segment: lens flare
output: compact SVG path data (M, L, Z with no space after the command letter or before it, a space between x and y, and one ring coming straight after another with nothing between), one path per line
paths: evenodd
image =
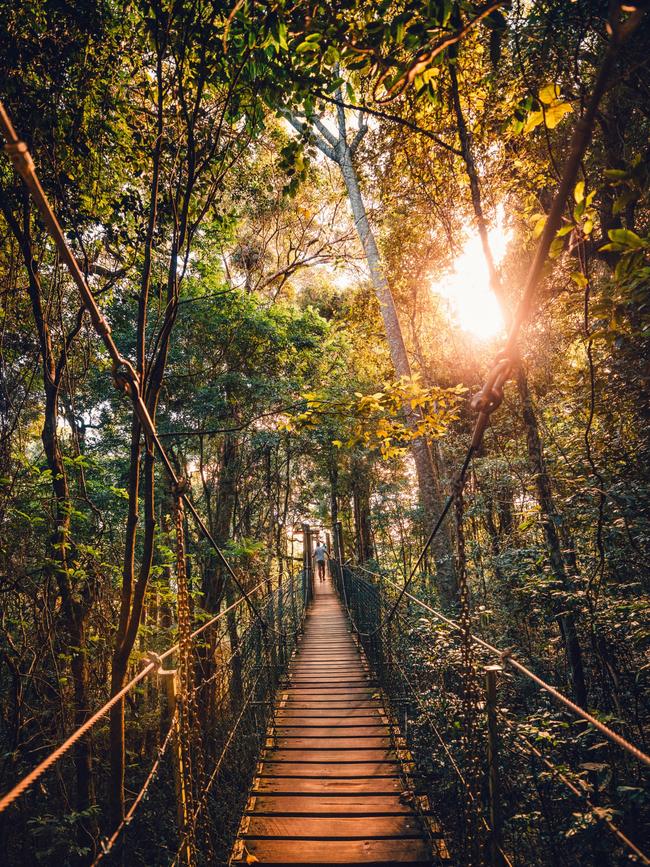
M480 339L488 340L504 331L504 321L498 302L490 287L489 274L478 233L473 230L468 232L461 252L455 260L451 271L430 285L432 292L447 302L452 317L456 319L462 330L469 332ZM505 254L510 238L510 233L503 225L503 213L499 212L496 226L489 233L489 240L495 264L499 265Z

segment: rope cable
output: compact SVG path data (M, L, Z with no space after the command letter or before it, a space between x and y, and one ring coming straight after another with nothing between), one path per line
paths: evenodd
M179 713L178 707L164 741L158 751L156 759L143 785L127 813L111 836L106 842L102 842L102 850L90 867L94 867L112 850L120 835L132 820L137 808L144 799L147 791L157 774L157 770L173 736ZM260 673L239 716L230 731L214 770L207 782L202 781L202 792L197 802L191 821L195 823L198 815L204 804L205 797L213 784L214 778L218 772L243 714L250 701L250 696L259 681ZM194 704L199 691L219 676L222 671L217 671L210 677L193 686L191 696ZM228 666L234 658L242 654L245 648L244 637L254 626L254 622L248 628L236 650L223 661L223 665ZM213 619L191 634L192 639L207 627L213 623L216 618ZM229 612L244 600L240 599L221 613L219 619ZM184 840L177 853L177 858L184 845ZM267 582L263 580L254 590ZM158 660L162 661L163 657L159 656ZM168 656L170 651L164 655Z
M171 481L173 488L177 489L201 532L215 552L221 563L264 629L264 621L259 611L248 597L242 584L195 507L175 471L171 461L162 443L143 396L144 385L133 366L120 352L112 336L110 326L100 309L89 285L66 239L60 224L41 185L27 144L19 138L4 105L0 100L0 129L6 141L4 148L32 196L61 257L78 289L83 304L90 316L93 327L103 343L112 361L114 382L117 388L131 397L134 409L145 433L153 444Z
M497 707L497 712L504 723L514 734L519 740L521 745L540 760L556 778L560 780L576 797L584 801L597 818L605 824L610 831L646 865L650 865L650 858L641 850L610 820L603 810L593 803L586 792L580 791L557 766L541 753L522 732L516 731L512 722Z
M604 724L592 715L577 705L555 687L545 681L514 657L509 650L501 650L488 642L472 633L471 638L474 643L480 646L499 659L502 664L510 665L521 674L534 682L542 689L575 714L596 728L611 741L645 765L650 766L650 757L640 749ZM456 631L461 632L461 627L459 623L443 614L409 592L404 594L412 601ZM401 587L386 576L381 577L397 589Z
M55 763L86 733L140 682L146 677L160 668L160 664L179 649L179 642L160 654L149 654L154 658L117 693L112 697L61 744L0 799L0 814L18 798ZM192 640L247 600L242 597L195 630L191 635ZM253 593L267 583L263 580L248 593Z

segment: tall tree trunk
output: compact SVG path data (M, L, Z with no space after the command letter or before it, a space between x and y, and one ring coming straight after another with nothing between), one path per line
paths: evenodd
M77 587L73 582L70 563L75 557L74 541L71 537L71 522L72 502L65 463L58 432L60 392L69 352L82 323L82 312L77 316L77 325L64 339L64 345L57 360L50 329L43 303L43 290L33 253L31 230L31 212L28 194L25 190L22 227L8 206L3 205L2 210L6 220L20 247L28 277L28 290L39 343L45 400L43 425L41 437L48 467L51 474L54 499L54 528L49 540L50 556L46 569L56 584L61 602L61 613L65 635L64 641L69 651L73 690L74 724L76 728L84 724L90 713L88 693L88 673L85 622L90 605L90 592L87 583ZM84 813L90 808L94 800L90 738L86 736L78 741L74 749L77 812ZM80 847L93 849L93 839L96 834L95 820L85 819L78 824L78 842Z
M358 455L354 455L352 461L352 489L357 556L359 563L365 563L374 558L374 548L372 538L372 531L370 511L370 489L367 465Z
M217 498L216 509L211 513L210 531L218 546L225 544L231 536L236 501L239 466L239 451L236 436L227 432L224 437L221 462L221 468L217 485ZM202 587L203 606L210 612L217 612L224 594L227 606L232 605L236 600L232 581L228 580L221 561L213 558L211 567L204 572ZM226 615L227 627L232 657L231 701L235 707L242 696L242 678L241 659L237 652L240 642L237 620L237 612L233 611Z
M328 472L330 484L330 504L331 526L335 527L338 520L338 509L339 487L338 483L339 477L337 456L331 449L328 455Z
M551 568L555 578L568 594L574 589L568 575L559 532L559 516L555 506L550 476L545 463L538 422L529 389L526 372L519 358L516 364L515 377L522 407L522 416L525 428L529 464L533 474ZM455 65L449 64L452 100L456 116L460 143L469 181L471 197L478 230L489 274L491 287L496 296L506 321L511 318L503 286L491 251L487 226L483 210L480 186L472 149L471 139L462 110ZM561 603L558 623L563 641L574 696L579 705L586 706L587 695L581 651L575 619L571 612L565 613L566 605Z
M349 143L345 111L339 104L337 108L338 139L316 118L311 119L323 138L316 137L316 144L322 152L339 166L346 188L358 235L366 257L370 275L379 305L392 363L398 377L411 377L411 368L393 295L384 271L375 237L369 222L354 160L355 149L367 129L361 124L353 141ZM434 521L442 509L444 498L441 482L441 456L437 448L432 452L425 438L417 438L410 446L415 465L421 505L428 523ZM446 606L455 601L458 589L454 562L454 549L451 528L446 523L433 541L432 548L436 564L436 582L442 605ZM414 428L419 420L417 414L407 403L403 408L406 425ZM291 120L295 127L302 130L304 125Z

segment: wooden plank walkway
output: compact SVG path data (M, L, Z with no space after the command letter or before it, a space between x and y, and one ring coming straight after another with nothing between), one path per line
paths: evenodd
M364 660L352 638L345 613L329 580L320 584L316 578L315 597L308 616L304 634L289 669L287 686L280 690L275 716L276 729L272 729L254 781L230 864L259 863L272 864L437 864L414 810L400 797L403 787L398 756L393 749L386 714Z

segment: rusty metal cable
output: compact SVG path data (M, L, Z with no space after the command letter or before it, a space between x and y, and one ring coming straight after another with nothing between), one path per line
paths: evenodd
M201 794L190 818L190 827L182 839L173 861L170 867L177 865L186 841L186 837L194 831L201 812L207 801L208 795L223 763L225 756L233 741L235 735L256 691L257 686L265 668L261 668L243 703L242 707L232 727L224 744L220 755L209 777L205 783Z
M112 850L120 836L132 820L137 809L143 801L150 786L156 777L160 763L170 744L177 725L180 708L177 707L164 740L159 749L155 760L138 794L124 817L109 839L101 842L102 850L90 867L94 867ZM199 781L200 789L196 794L193 811L190 817L191 823L195 826L208 794L221 767L243 717L250 704L250 699L263 672L260 672L240 712L229 733L219 758L209 777L203 774ZM189 703L195 713L198 692L220 676L222 672L215 672L212 676L193 686ZM209 626L242 603L243 599L230 606L216 618L212 619L191 634L192 640ZM243 640L237 648L222 662L227 668L234 658L241 655L245 648ZM157 671L164 658L168 656L172 650L177 649L178 644L161 656L156 656ZM193 832L189 827L185 830L177 854L177 858L186 843L185 835ZM254 590L260 587L267 582L262 581ZM254 622L248 629L253 629Z
M470 786L452 752L443 737L429 709L422 700L422 697L401 665L395 660L393 664L401 674L404 681L408 686L420 711L427 719L435 736L442 748L448 760L467 796L469 802L472 806L486 831L490 833L491 829L483 811L478 792ZM513 867L512 862L507 854L499 847L507 867Z
M513 733L525 750L534 755L543 763L553 776L560 780L576 797L584 802L599 820L603 822L611 833L615 835L620 841L627 848L646 865L650 865L650 858L625 835L598 806L593 804L587 793L579 790L571 781L566 774L538 750L525 735L517 731L511 721L497 708L497 712L504 723Z
M369 632L365 632L358 629L344 599L344 603L355 632L362 637L372 637L377 634L391 622L408 590L428 550L441 528L456 498L463 491L464 483L475 449L473 443L468 450L460 470L454 482L452 492L447 498L439 516L405 581L396 600L387 613L373 630Z
M511 666L521 674L534 682L558 702L598 730L612 742L646 766L650 766L650 756L597 719L571 700L556 688L545 681L516 659L509 650L501 650L478 636L471 634L472 641L486 650L497 658L502 664ZM462 633L462 627L458 622L448 617L412 594L407 592L406 596L429 613L455 630ZM385 576L381 577L398 590L400 586Z
M568 155L564 164L559 184L527 274L521 297L514 314L503 350L499 353L482 389L472 400L473 409L478 413L472 441L475 448L479 448L491 414L501 402L503 397L503 388L518 361L518 340L522 327L532 314L536 293L551 246L561 225L566 202L573 190L583 155L590 142L600 101L606 90L620 47L638 27L646 11L640 8L633 10L625 22L620 20L621 10L616 3L610 5L611 12L608 24L609 42L584 113L576 124L570 141Z
M194 812L194 797L195 791L192 748L194 740L198 743L200 732L196 726L198 721L194 712L196 707L194 699L194 668L190 602L186 565L183 504L181 492L176 489L174 506L175 516L177 600L177 617L179 640L178 676L179 692L177 700L179 729L180 767L184 797L179 805L184 821L182 829L187 865L194 865L196 861L196 837L190 819Z

